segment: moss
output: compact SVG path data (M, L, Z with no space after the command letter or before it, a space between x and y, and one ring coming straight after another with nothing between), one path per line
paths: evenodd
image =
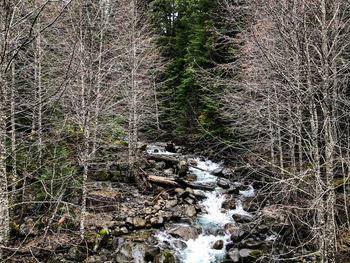
M98 233L102 236L108 234L108 230L104 228Z
M250 251L249 256L255 257L258 257L261 253L261 251L259 250L255 250L251 252Z
M13 230L18 231L19 229L19 225L15 223L17 222L14 221L13 224L12 228L13 226Z
M172 253L170 252L165 252L164 255L164 259L163 263L174 263L175 261L174 262L174 257Z

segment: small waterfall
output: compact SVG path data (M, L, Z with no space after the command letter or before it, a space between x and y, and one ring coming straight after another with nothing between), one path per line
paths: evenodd
M206 212L197 216L191 225L201 229L201 234L195 239L191 239L186 241L173 237L167 233L172 229L179 226L179 224L175 224L166 231L159 232L156 236L160 243L168 244L166 245L172 249L174 254L179 262L190 263L200 263L223 262L225 258L226 251L225 246L230 240L230 233L224 230L225 225L230 224L238 228L232 216L234 214L241 214L248 217L252 216L248 212L244 211L241 200L237 200L237 207L233 210L226 210L221 207L226 197L221 193L221 188L217 187L215 191L204 191L206 198L199 203L203 207ZM217 177L210 173L220 167L222 163L215 163L209 160L202 160L199 158L190 159L190 161L197 164L198 169L191 167L190 172L194 173L197 177L196 182L206 184L216 184ZM254 196L254 189L250 184L247 190L239 192L242 197L249 197ZM221 249L211 249L214 244L217 240L222 240L224 244Z

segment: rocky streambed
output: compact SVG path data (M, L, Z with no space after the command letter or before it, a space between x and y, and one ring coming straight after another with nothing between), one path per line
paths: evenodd
M284 256L290 256L289 252L291 248L280 245L291 228L284 213L274 205L261 204L265 197L259 195L258 189L254 189L254 182L250 182L240 173L223 165L193 154L184 153L182 148L164 144L148 145L144 153L144 159L139 168L152 180L152 191L140 192L135 185L117 180L90 181L88 198L87 231L86 242L81 243L78 238L72 237L67 230L61 230L58 225L56 231L46 239L50 249L38 249L34 246L28 248L26 242L17 252L24 259L12 262L32 262L28 259L34 254L40 262L82 262L97 263L101 262L118 263L162 263L182 262L193 263L230 262L273 262ZM19 227L22 235L40 237L40 230L30 218ZM294 249L296 255L304 252Z

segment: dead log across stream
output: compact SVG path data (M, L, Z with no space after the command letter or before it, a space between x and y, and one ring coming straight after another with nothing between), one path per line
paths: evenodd
M180 161L180 160L172 156L168 156L153 154L149 154L145 157L148 159L153 159L155 160L169 162L174 164L178 164ZM206 170L193 165L189 164L189 167L200 170L204 172L209 172Z
M153 175L149 175L148 178L149 181L155 183L167 185L171 186L182 187L190 187L194 189L198 189L203 190L212 191L216 188L214 186L206 185L203 184L190 182L182 179L176 179L164 177L157 176Z

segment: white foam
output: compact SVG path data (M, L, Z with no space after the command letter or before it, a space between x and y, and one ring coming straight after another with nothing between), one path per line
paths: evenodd
M253 187L252 185L248 185L248 188L250 189L246 190L240 190L239 193L240 194L244 196L245 197L253 197L255 196L255 192Z
M190 240L186 242L187 248L183 252L183 260L180 262L189 263L205 263L218 262L224 258L225 254L225 247L219 250L211 249L214 243L219 240L227 241L230 237L230 235L222 236L206 235L202 234L195 240Z

